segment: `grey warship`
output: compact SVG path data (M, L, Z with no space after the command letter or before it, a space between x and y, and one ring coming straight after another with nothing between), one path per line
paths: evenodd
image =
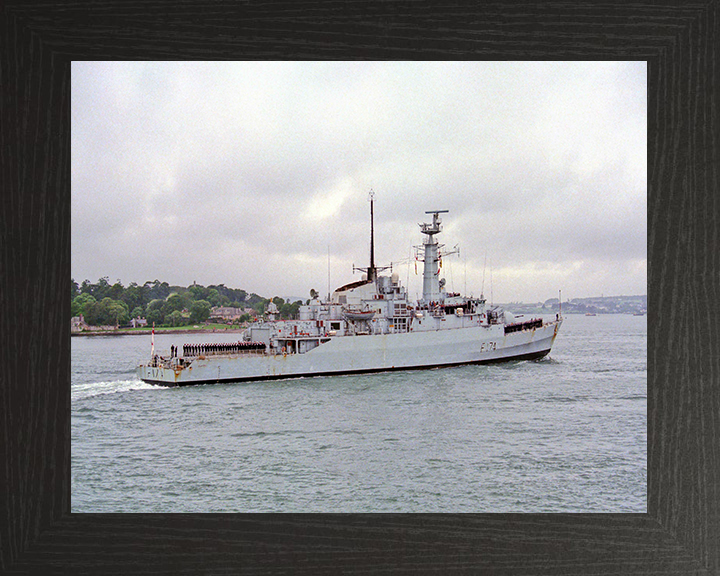
M143 381L154 385L173 386L377 372L539 359L549 354L563 321L560 312L550 321L540 318L518 322L512 314L487 303L484 297L476 298L446 292L444 278L440 278L442 257L453 252L444 252L436 237L442 230L441 216L449 210L427 211L433 221L419 225L424 240L418 248L418 260L423 262L423 291L421 299L412 303L396 272L383 276L374 261L373 199L370 195L371 221L370 263L362 279L339 287L323 301L317 298L300 307L298 320L276 320L277 309L270 303L265 318L249 326L237 343L204 346L188 345L172 349L167 356L153 355L149 361L138 366L135 374Z

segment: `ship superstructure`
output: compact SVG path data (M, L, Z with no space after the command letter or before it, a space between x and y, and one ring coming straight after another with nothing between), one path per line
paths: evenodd
M562 322L560 314L550 321L539 318L517 322L511 314L488 304L484 297L476 298L446 292L444 279L440 277L442 258L457 251L444 252L436 237L442 230L440 215L449 212L445 210L428 211L433 221L419 225L424 238L418 257L424 264L422 298L412 303L396 272L382 276L374 262L373 197L371 193L371 238L370 263L362 279L339 287L324 301L315 298L299 308L298 318L293 320L276 320L277 310L271 303L263 320L250 325L237 343L217 346L186 346L172 350L168 357L154 355L149 363L138 366L136 375L146 382L168 386L413 369L515 360L539 359L549 353Z

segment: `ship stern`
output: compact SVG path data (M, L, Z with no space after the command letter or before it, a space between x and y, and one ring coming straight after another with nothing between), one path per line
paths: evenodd
M139 365L136 369L136 376L143 382L154 385L167 386L176 386L180 385L179 381L179 373L180 372L168 367L145 365Z

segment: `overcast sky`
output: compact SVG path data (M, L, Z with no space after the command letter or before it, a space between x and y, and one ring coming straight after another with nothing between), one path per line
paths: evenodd
M493 296L494 302L536 302L562 294L563 298L647 294L647 75L645 62L468 62L240 63L74 62L72 69L72 276L78 283L107 276L112 284L164 280L173 285L222 284L266 296L307 297L311 288L327 294L329 267L331 289L361 277L351 267L369 264L369 190L374 190L376 264L393 266L414 299L422 289L422 264L408 263L413 246L422 243L418 223L430 220L425 210L447 210L439 240L449 249L458 244L461 252L442 261L448 290Z

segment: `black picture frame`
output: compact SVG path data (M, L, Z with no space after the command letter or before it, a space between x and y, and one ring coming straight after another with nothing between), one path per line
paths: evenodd
M347 2L169 1L38 4L7 0L0 7L0 186L4 203L0 216L0 487L0 572L11 574L290 574L431 573L454 574L720 574L720 383L718 207L719 160L718 111L720 19L717 0L671 3L658 1L449 3L411 2ZM368 515L226 514L70 514L70 421L70 61L107 59L288 59L645 60L648 64L648 255L648 514L399 514Z

